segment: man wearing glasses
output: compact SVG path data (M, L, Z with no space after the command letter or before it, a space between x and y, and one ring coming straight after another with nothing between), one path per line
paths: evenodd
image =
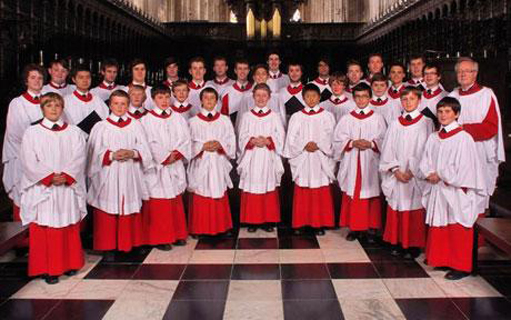
M440 67L436 64L430 63L432 64L426 64L423 70L424 78L424 82L425 88L423 92L419 109L425 116L431 118L436 126L438 122L436 115L437 113L437 105L440 100L449 94L442 86L440 83L441 77L441 71Z

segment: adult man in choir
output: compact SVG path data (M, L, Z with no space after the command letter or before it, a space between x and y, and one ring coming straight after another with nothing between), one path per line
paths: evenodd
M370 85L371 80L374 74L383 73L384 64L383 60L383 56L379 53L373 53L369 55L367 68L368 66L369 73L366 79L365 80L366 83Z
M471 58L467 57L458 58L455 68L458 82L460 86L451 92L450 96L457 98L460 102L461 106L461 112L458 121L468 133L472 136L476 143L476 147L485 172L487 195L481 198L477 206L478 214L484 213L489 206L489 198L494 192L498 175L498 167L500 163L505 161L505 153L503 139L501 119L498 101L492 89L487 87L482 86L477 83L477 78L479 66L477 62Z
M410 59L409 65L410 75L411 76L407 83L407 86L411 86L416 87L422 90L423 90L425 86L423 83L424 83L423 74L423 69L425 65L426 64L425 59L422 55L413 55Z
M278 52L274 51L269 53L267 62L269 70L269 78L267 82L272 92L273 93L277 93L280 89L284 88L288 85L290 81L288 76L280 71L281 60Z

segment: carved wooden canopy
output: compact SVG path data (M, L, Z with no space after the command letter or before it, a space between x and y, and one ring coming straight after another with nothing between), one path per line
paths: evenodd
M274 9L278 7L283 21L289 21L292 16L300 4L309 1L307 0L225 0L238 19L238 21L244 21L246 16L247 8L251 8L257 20L261 20L263 18L268 21L273 14Z

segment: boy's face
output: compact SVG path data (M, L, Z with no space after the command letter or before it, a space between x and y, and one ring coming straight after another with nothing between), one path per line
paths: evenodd
M215 108L217 103L217 99L215 93L205 92L202 97L201 101L202 107L208 111L213 111Z
M133 65L132 71L132 75L133 81L137 82L138 83L143 83L145 82L146 74L146 68L145 64L141 63L134 66Z
M370 58L368 62L368 67L371 74L381 73L383 68L383 61L381 57L378 56L374 56Z
M173 88L173 92L175 97L179 102L183 102L187 99L189 94L189 90L188 86L184 85L180 85Z
M458 118L458 114L454 112L452 108L450 107L442 107L437 109L437 116L439 121L441 125L446 126L450 124Z
M109 83L111 83L115 82L118 72L118 68L114 66L108 66L103 70L101 70L101 73L104 78L105 81Z
M410 61L410 71L412 75L412 77L417 78L421 78L422 76L422 72L425 64L422 58L417 58L419 59L414 59Z
M189 74L192 76L193 80L200 81L202 81L206 72L206 69L203 63L204 62L196 61L192 63L189 70Z
M300 81L302 76L302 71L300 66L296 65L290 65L288 69L288 75L290 79L291 82L296 83Z
M176 63L172 63L166 67L166 70L167 78L174 79L178 78L178 70L179 72L178 64Z
M417 109L420 103L420 100L418 96L412 92L411 92L406 95L401 97L401 103L404 110L408 112L411 112Z
M436 68L426 68L424 71L424 81L428 87L432 87L437 86L441 78Z
M268 72L263 68L257 68L259 69L255 70L253 77L255 83L258 84L262 83L266 83L268 79Z
M59 85L65 83L69 72L68 69L64 68L60 63L54 63L51 68L48 69L48 72L51 78L51 81Z
M388 85L386 81L374 81L371 85L372 90L374 94L378 97L380 97L384 95L388 88Z
M72 79L76 86L80 91L85 92L90 88L91 82L91 76L90 72L86 71L78 71Z
M227 62L224 60L216 60L214 63L213 69L215 73L215 74L218 78L222 78L225 77L228 70Z
M31 70L28 74L26 82L27 88L32 91L36 92L40 92L43 86L43 75L39 72L35 70Z
M330 70L329 66L326 62L322 61L321 60L318 64L318 73L320 77L328 77L329 75Z
M111 112L115 115L120 117L127 113L129 101L124 97L115 96L110 99L110 103L109 105Z
M146 99L146 96L145 91L136 89L137 90L130 90L129 93L130 98L130 102L133 106L138 108L142 106L142 105Z
M316 106L320 101L320 96L316 91L310 90L305 92L303 97L304 99L304 101L307 105L308 106L312 108Z
M61 103L56 101L52 101L48 103L42 108L42 112L44 116L44 117L51 121L55 122L59 120L63 112L63 107Z
M157 94L156 94L153 99L156 106L161 109L164 110L168 109L170 107L171 103L171 98L170 94L166 93L165 94L161 93Z
M238 80L243 82L247 81L248 76L250 71L249 66L248 64L240 63L238 64L236 64L234 71L236 75Z
M254 90L253 98L254 96L255 105L261 108L265 107L267 105L268 101L270 98L270 96L266 90L260 89L255 91Z
M369 103L370 99L371 99L370 94L368 91L355 91L353 95L355 103L359 109L363 109L366 108Z
M268 58L268 67L273 71L278 71L281 63L280 58L277 54L270 54Z
M405 77L405 73L402 67L398 66L392 66L390 72L390 79L393 85L397 86L400 85Z
M333 93L334 95L339 96L344 93L345 85L343 82L335 80L336 81L332 81L331 86L330 84Z
M351 84L357 84L361 79L363 74L360 66L358 65L350 65L348 68L347 75Z

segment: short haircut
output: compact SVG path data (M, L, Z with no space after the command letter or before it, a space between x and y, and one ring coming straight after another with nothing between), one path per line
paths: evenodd
M303 67L301 63L297 61L290 61L288 64L288 71L291 66L296 66L300 67L300 70L303 71Z
M220 61L224 61L227 65L228 63L227 59L223 56L215 56L213 60L213 64L215 64L215 62Z
M132 71L135 66L141 64L143 64L146 69L147 69L147 64L144 60L137 58L136 58L130 62L130 71Z
M368 62L371 58L375 57L379 57L383 62L383 57L381 53L371 53L368 57Z
M117 88L110 96L109 101L109 105L111 104L114 97L117 97L124 98L128 101L128 105L130 99L128 93L127 94L124 90L118 89Z
M41 66L32 62L24 67L22 74L22 78L24 82L26 82L31 71L35 71L42 75L44 80L46 74L45 69Z
M396 66L401 68L402 69L404 73L406 73L406 69L404 65L402 63L398 62L392 62L389 66L389 70Z
M329 58L325 56L321 57L320 58L318 61L318 66L319 64L319 63L323 62L329 66L329 67L331 66L331 62Z
M346 75L340 72L337 72L337 71L330 74L329 81L329 85L331 85L334 81L338 81L342 83L345 87L347 86L349 81Z
M178 64L177 60L173 57L167 57L164 61L164 69L167 69L167 67L173 64L179 65Z
M473 63L474 67L474 70L477 71L479 70L479 66L478 62L473 59L469 57L460 57L457 61L455 65L455 70L457 73L460 64L467 61Z
M263 90L267 92L270 97L271 95L271 91L270 87L266 84L265 83L261 83L254 86L253 91L254 95L256 91L259 90Z
M421 59L425 64L426 62L426 60L424 56L420 54L412 54L410 57L409 61L411 62L413 60Z
M205 68L206 64L205 61L203 57L197 56L198 57L193 57L193 58L189 60L189 68L191 68L192 64L198 62L202 63Z
M316 94L321 95L321 92L318 86L312 83L307 83L303 88L302 92L302 96L305 96L306 92L312 91L318 93Z
M245 58L239 58L238 60L237 58L234 64L235 69L238 66L236 65L242 64L246 64L248 66L250 65L249 61Z
M388 86L388 80L386 76L381 73L375 73L371 79L371 85L375 82L385 82Z
M145 94L143 95L147 94L145 92L145 88L143 86L139 85L133 85L129 86L129 88L128 93L132 93L131 92L136 90L141 91Z
M183 79L179 79L179 80L174 81L172 85L172 90L173 90L178 87L180 86L184 86L188 89L189 89L188 85L188 81Z
M363 70L362 66L359 61L355 60L349 60L346 65L346 70L350 69L348 68L350 67L356 65L354 66L359 66L361 71Z
M425 65L423 69L423 73L426 69L436 69L436 73L439 75L441 75L441 69L438 63L432 62L430 62Z
M218 99L218 93L214 88L210 87L205 87L200 93L199 97L202 102L203 95L207 93L211 93L215 95L217 101Z
M119 69L119 64L116 59L110 58L106 58L108 59L104 59L101 63L101 70L104 71L109 67L117 67L115 68Z
M259 64L255 65L252 69L252 73L256 74L255 73L256 71L260 69L264 69L267 73L269 73L269 69L267 65L265 64Z
M162 85L156 85L158 86L154 86L151 90L151 97L154 99L158 94L171 95L171 91L168 86Z
M353 97L354 97L356 92L364 92L364 91L368 92L370 99L372 96L372 91L371 87L367 84L363 82L362 82L358 84L353 88L352 89Z
M273 50L269 51L267 55L267 59L270 59L268 58L272 55L276 55L280 58L278 59L281 59L281 57L280 53L276 50Z
M437 106L437 110L441 108L447 107L451 108L454 112L455 114L459 114L461 110L461 105L459 101L455 98L451 97L444 97L438 102Z
M420 100L422 96L422 90L416 87L410 86L404 88L400 95L400 99L401 98L411 93L418 97Z
M52 68L54 65L59 64L64 68L68 70L69 70L69 66L67 61L64 59L54 59L49 62L48 68Z
M88 72L91 76L91 72L89 68L90 67L85 64L80 64L73 68L73 69L71 73L71 77L74 78L78 73L79 72Z
M52 92L49 92L41 96L40 107L43 108L48 104L52 102L54 102L59 103L64 109L64 100L60 94Z

